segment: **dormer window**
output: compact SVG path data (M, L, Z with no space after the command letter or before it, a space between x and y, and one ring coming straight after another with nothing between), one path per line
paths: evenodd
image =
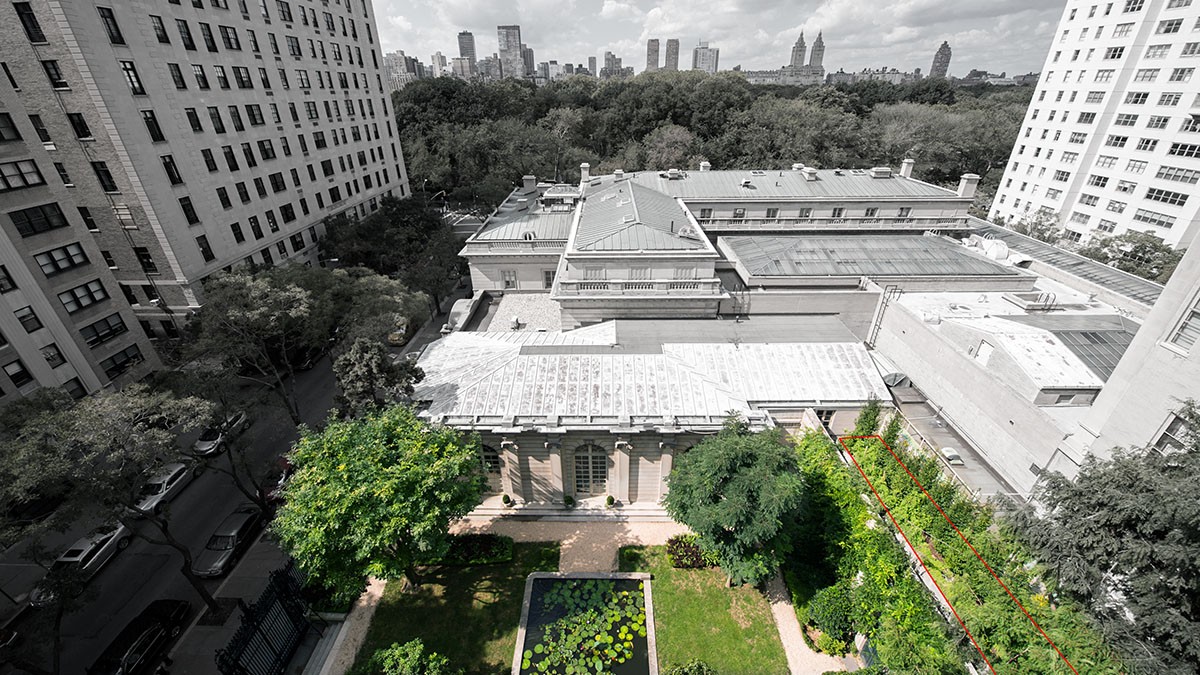
M523 233L522 238L526 241L531 241L536 239L536 235L532 232L528 231Z

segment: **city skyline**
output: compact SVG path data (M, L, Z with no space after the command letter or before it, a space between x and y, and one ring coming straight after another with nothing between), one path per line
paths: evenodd
M744 0L700 0L704 8L668 0L664 2L607 0L595 9L573 8L587 19L567 27L557 20L559 12L540 11L537 3L498 2L485 5L458 0L448 2L381 0L378 4L381 43L385 52L401 49L409 54L456 53L455 36L464 29L475 34L479 58L498 52L496 37L497 25L522 25L522 40L538 52L540 61L587 63L588 56L602 56L606 50L624 58L639 73L644 71L647 39L678 38L690 64L690 52L702 39L721 49L721 68L766 69L783 67L799 32L825 31L834 60L825 64L827 70L843 69L849 72L884 66L905 69L928 68L932 54L943 41L949 41L955 52L950 74L961 76L972 68L1020 73L1037 71L1062 9L1029 0L1006 0L993 6L961 8L945 0L932 0L918 11L896 4L880 8L861 0L831 5L824 2L801 2L801 6L768 0L743 8Z

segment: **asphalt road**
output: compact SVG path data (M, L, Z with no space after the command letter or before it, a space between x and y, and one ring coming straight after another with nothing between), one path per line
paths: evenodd
M127 549L116 554L89 585L90 598L84 607L64 619L62 632L61 671L64 675L82 674L126 624L152 601L161 598L180 598L190 600L197 611L202 607L202 601L180 570L183 558L173 549L135 538ZM240 504L247 500L228 475L210 469L194 479L169 505L168 515L173 535L189 547L194 555L199 552L217 525ZM286 413L281 407L264 407L252 412L253 423L236 441L257 473L272 466L278 457L290 448L298 434ZM335 387L329 358L324 358L311 370L297 375L298 393L303 418L310 426L322 422L331 404ZM50 636L31 635L28 627L37 610L32 610L13 626L25 639L45 644ZM206 587L214 593L222 581L218 579L205 582ZM228 466L225 454L214 460ZM180 438L182 444L191 440Z

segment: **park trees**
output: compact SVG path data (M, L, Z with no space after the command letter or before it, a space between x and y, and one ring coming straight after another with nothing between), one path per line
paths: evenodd
M405 401L413 392L413 385L424 379L424 372L411 359L393 359L391 353L383 343L359 337L334 361L334 373L341 395L337 403L347 417L359 417L387 405Z
M273 526L283 545L315 582L348 599L358 596L366 577L394 578L403 575L413 584L420 583L415 569L419 560L444 555L450 522L465 515L480 502L485 482L476 439L449 428L425 423L406 407L398 406L351 421L332 421L323 431L305 431L290 457L297 470L286 488L286 500Z
M1060 593L1078 601L1098 623L1107 639L1123 653L1126 664L1143 673L1192 672L1200 659L1200 499L1200 412L1191 400L1177 414L1182 423L1181 447L1161 451L1153 448L1116 450L1109 459L1090 454L1073 481L1057 473L1043 476L1036 503L1018 511L1013 520L1015 528L1053 575Z
M797 468L796 455L778 430L750 433L741 418L734 416L719 434L703 441L679 457L668 480L670 489L664 503L667 511L675 520L688 526L700 535L702 547L715 555L732 584L758 584L773 576L792 547L792 531L789 525L803 502L805 487Z
M1159 237L1151 233L1145 233L1130 230L1116 236L1095 238L1086 246L1078 250L1079 254L1113 266L1123 271L1164 284L1168 281L1183 255L1183 249L1176 249L1167 244Z

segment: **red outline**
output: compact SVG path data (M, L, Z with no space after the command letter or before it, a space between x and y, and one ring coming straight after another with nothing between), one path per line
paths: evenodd
M849 456L854 464L901 535L911 551L927 574L983 659L995 675L996 671L934 577L930 572L924 561L894 517L889 508L865 473L844 439L877 439L892 455L928 499L989 572L1072 671L1078 675L1078 671L994 571L926 489L891 447L878 435L867 436L846 436L838 437L838 441Z

